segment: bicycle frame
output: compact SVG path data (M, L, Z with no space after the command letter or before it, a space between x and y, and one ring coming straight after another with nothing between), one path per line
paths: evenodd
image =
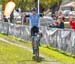
M34 45L35 55L38 60L39 54L39 38L36 34L34 37L33 35Z

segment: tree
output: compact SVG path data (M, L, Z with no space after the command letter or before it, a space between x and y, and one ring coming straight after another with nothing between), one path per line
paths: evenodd
M43 8L47 8L52 7L57 4L58 6L59 4L62 0L40 0L40 4L41 4Z
M36 7L37 5L37 0L12 0L13 1L16 3L16 9L19 8L20 8L24 11L28 11L29 10L33 7ZM62 0L40 0L40 3L41 9L45 9L50 8L56 5L58 5L60 4ZM9 0L0 0L0 4L4 5L3 6L9 1L11 0ZM58 7L59 6L57 6L57 7Z

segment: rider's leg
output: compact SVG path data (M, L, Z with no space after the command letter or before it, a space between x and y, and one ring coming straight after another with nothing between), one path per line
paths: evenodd
M39 32L39 28L35 26L33 28L32 26L31 33L32 37L33 35L32 40L32 42L33 54L35 54L35 46L34 37L35 33L38 33Z
M34 28L31 28L31 32L32 40L32 46L33 54L35 54L34 45L34 36L33 38L34 32Z
M43 36L41 32L39 35L39 46L41 46L40 41Z
M34 39L32 37L32 44L33 54L35 54L34 43Z

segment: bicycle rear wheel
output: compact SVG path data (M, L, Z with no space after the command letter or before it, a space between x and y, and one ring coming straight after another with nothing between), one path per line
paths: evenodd
M35 43L36 43L35 46L36 44L35 51L35 56L37 60L39 57L39 40L36 40Z
M39 51L38 48L35 52L35 57L37 61L39 58Z

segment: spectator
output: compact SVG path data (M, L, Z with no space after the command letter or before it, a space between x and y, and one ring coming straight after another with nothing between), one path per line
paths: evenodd
M58 11L55 12L56 19L58 19L59 13L58 15Z
M63 29L64 29L64 24L65 18L63 17L59 17L58 20L59 23L58 28Z
M50 25L49 27L54 28L58 28L58 22L56 21L52 24L54 25Z
M10 16L10 22L13 23L14 16L13 13L13 11Z
M73 17L70 17L70 21L69 19L70 25L71 27L74 31L72 31L71 38L72 43L72 47L74 47L75 43L75 19L74 21Z
M25 24L26 22L26 16L23 15L22 18L22 23Z
M50 26L48 27L57 28L64 29L64 22L65 18L63 17L59 17L57 21L56 20L52 26Z
M61 18L63 22L65 21L65 17L63 15Z
M70 18L70 20L69 20L71 28L75 30L75 20L72 19L74 18Z
M8 22L8 20L4 14L3 16L4 22Z

